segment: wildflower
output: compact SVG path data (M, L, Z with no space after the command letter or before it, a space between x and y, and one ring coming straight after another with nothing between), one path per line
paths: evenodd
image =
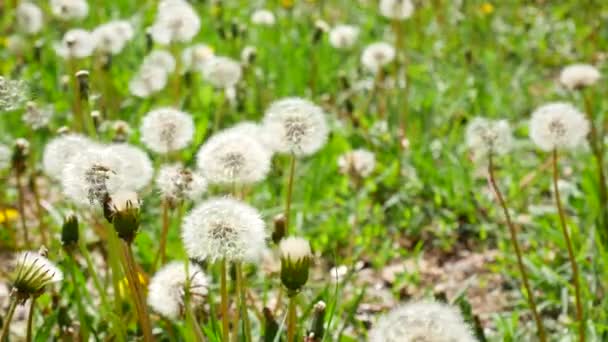
M590 128L589 122L581 112L569 103L555 102L540 107L533 112L530 124L530 136L533 142L545 151L550 151L554 149L567 148L574 148L582 144Z
M62 176L63 169L68 163L79 151L91 149L98 145L86 137L78 134L65 134L67 135L60 136L47 143L44 149L42 161L42 167L44 172L49 176L55 179L59 180Z
M276 151L283 153L292 153L298 156L304 156L312 154L321 148L327 140L328 130L324 114L322 109L311 102L300 98L286 98L275 102L267 109L263 121L264 129L267 133L275 141L273 145Z
M251 22L254 24L264 26L274 26L276 21L275 18L274 14L270 11L265 9L261 9L254 11L251 17Z
M506 120L497 120L495 121L480 117L476 117L468 124L466 132L466 145L472 152L475 160L480 160L486 158L490 155L499 155L507 153L511 149L512 143L512 139L511 128Z
M200 29L201 24L199 16L188 2L180 0L166 0L160 2L158 13L154 23L149 31L152 38L156 43L165 45L177 42L190 42Z
M228 133L220 132L209 139L201 148L197 154L197 165L203 175L210 183L221 184L229 184L233 183L246 184L258 182L264 179L267 175L270 169L271 154L260 145L258 141L246 135L227 132Z
M264 250L266 233L264 223L257 210L242 202L231 198L215 198L206 201L193 209L184 219L182 226L182 238L186 251L190 257L201 261L207 259L213 262L219 259L238 262L246 261L251 262L256 261Z
M207 187L207 181L199 174L179 164L174 164L170 165L165 165L161 167L156 178L156 185L164 199L172 203L175 203L186 199L193 200L197 200L205 191Z
M193 70L202 71L204 64L214 56L214 52L212 48L206 45L202 44L197 44L187 48L183 50L182 57L183 64L185 70Z
M588 64L574 64L566 67L562 69L560 76L560 82L567 88L571 90L581 89L595 84L601 77L599 70L593 66Z
M332 46L337 49L347 49L351 47L355 44L359 34L359 30L357 27L349 25L338 25L329 31L329 41Z
M57 19L66 21L71 20L77 20L85 18L88 14L89 7L86 0L50 0L50 4L52 13Z
M203 66L203 75L206 81L207 81L217 88L224 89L232 87L240 80L242 74L241 67L239 63L227 57L216 56L209 59Z
M115 143L105 147L113 154L118 155L124 161L116 171L123 175L125 182L130 183L130 189L139 190L148 185L152 178L154 170L150 159L146 152L134 146L124 143Z
M299 292L308 280L310 262L312 258L312 254L309 242L303 238L295 237L288 237L281 240L279 247L281 258L281 271L280 275L282 283L289 291L291 297Z
M381 15L389 19L398 20L403 20L409 18L412 14L414 10L414 6L411 0L380 0L380 11Z
M161 268L151 279L148 288L148 305L156 312L170 319L178 319L185 314L185 299L187 292L190 300L190 305L200 305L208 292L208 280L201 268L193 263L189 264L186 272L186 266L183 262L175 261L169 263Z
M392 62L395 58L396 53L394 47L388 43L382 42L378 42L370 44L366 47L362 54L361 58L361 62L366 69L373 73L377 73L379 71L385 66Z
M143 119L140 130L142 142L152 151L162 154L179 150L187 146L191 142L194 132L194 125L192 117L188 114L175 109L166 107L150 111Z
M26 251L18 254L16 260L16 266L11 278L11 283L13 288L16 293L17 298L23 302L28 298L37 297L43 292L45 287L51 284L61 281L64 278L62 272L50 261L45 257L36 252Z
M168 77L167 71L160 67L148 66L140 69L134 77L129 83L129 90L133 95L144 98L148 97L153 94L162 90L166 86Z
M12 150L8 147L6 145L0 144L0 170L4 170L9 168L11 164L11 160Z
M95 42L94 38L90 32L82 29L71 29L65 33L61 42L55 45L55 50L58 55L65 59L78 58L83 58L91 56L95 47Z
M174 57L168 52L163 50L154 50L143 59L142 68L151 67L159 67L166 71L167 73L171 73L175 70L176 64Z
M134 33L133 28L128 21L120 20L116 20L104 24L97 27L92 33L93 38L95 42L95 48L100 52L113 55L120 53L129 41L133 39Z
M375 325L369 332L368 336L370 342L410 342L419 341L450 342L454 341L463 342L472 342L476 341L458 310L448 305L429 301L423 301L419 302L411 302L396 308L379 318Z
M42 128L48 126L49 123L53 115L53 111L52 106L49 106L42 108L37 107L35 103L30 101L26 105L26 111L22 117L23 122L25 123L33 129L37 130Z
M26 102L29 90L26 83L20 80L11 80L4 77L0 75L0 111L10 111L18 109Z
M358 149L346 153L339 157L338 161L338 165L341 173L353 175L357 177L362 178L369 176L374 170L376 165L375 157L374 153L364 149Z
M36 34L41 31L43 23L43 17L41 9L36 4L29 2L21 2L17 8L16 16L17 18L17 24L21 32L31 35Z

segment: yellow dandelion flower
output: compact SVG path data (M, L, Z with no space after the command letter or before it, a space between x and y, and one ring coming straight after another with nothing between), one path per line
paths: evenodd
M480 10L484 15L488 15L494 12L494 7L491 3L487 2L480 6Z
M4 209L0 209L0 224L3 223L16 220L19 216L19 214L17 210L10 208L6 208Z
M289 9L293 7L295 1L293 0L281 0L281 6L287 9Z
M127 278L123 277L121 280L118 285L120 294L120 296L124 298L125 297L130 294L129 293L129 283ZM144 292L147 291L147 285L148 282L145 275L140 272L138 272L138 278ZM146 295L145 292L144 295Z

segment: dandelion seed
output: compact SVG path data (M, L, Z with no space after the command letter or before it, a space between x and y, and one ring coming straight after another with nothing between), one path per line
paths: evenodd
M62 272L50 261L38 253L30 251L18 253L16 260L16 266L11 278L12 285L16 292L19 299L23 301L31 297L35 297L40 295L46 286L60 281L64 278Z
M187 199L192 200L198 200L207 188L207 182L201 175L186 168L179 164L174 164L172 165L165 165L161 167L156 178L156 185L163 197L171 203L176 203Z
M84 0L50 0L50 5L52 14L58 19L63 21L76 20L85 18L88 14L89 7L87 2Z
M264 251L266 234L264 222L261 218L258 211L246 204L231 198L214 198L203 203L194 208L184 219L182 226L182 238L186 251L191 258L202 260L208 259L212 262L221 259L231 262L256 262Z
M361 62L366 69L373 73L377 73L379 71L385 66L392 62L395 58L396 54L395 50L393 46L387 43L383 42L378 42L370 44L366 47L361 56Z
M145 98L164 89L167 83L168 78L168 74L166 70L160 67L155 67L149 66L140 69L129 84L129 90L131 94L140 97Z
M142 150L134 146L124 143L115 143L106 147L109 151L109 152L117 155L124 161L116 171L124 176L124 181L130 184L130 188L136 190L140 190L150 183L154 170L149 156Z
M510 126L506 120L489 120L485 118L476 117L468 124L466 132L466 146L472 151L474 160L485 160L490 154L495 155L500 155L505 154L512 148L512 135Z
M359 28L349 25L339 25L331 29L329 33L329 41L332 46L337 49L347 49L352 47L356 42L359 35Z
M476 341L458 310L448 305L427 301L420 302L411 302L398 307L386 314L380 317L374 326L369 332L368 336L370 342L472 342Z
M259 9L261 10L257 10L252 14L251 18L251 22L254 24L264 26L274 26L276 21L275 18L274 14L270 11L265 9Z
M200 267L192 263L188 265L188 271L183 262L174 261L162 267L152 278L148 287L148 304L154 311L170 319L178 319L185 314L185 297L188 292L190 299L190 305L196 306L201 305L208 292L208 280L204 273Z
M205 63L209 60L214 56L214 52L212 48L206 45L202 44L197 44L187 48L183 51L182 55L182 59L184 66L184 70L191 70L202 71Z
M203 75L206 81L207 81L216 88L225 89L235 86L242 76L241 66L238 62L226 57L214 56L205 63L203 67Z
M192 40L195 35L199 32L201 24L199 16L188 2L180 0L166 0L160 2L158 13L154 23L149 31L154 42L165 45L177 42L188 42Z
M365 149L358 149L346 153L339 157L338 161L338 165L341 173L354 175L361 178L364 178L368 176L374 171L376 165L375 154Z
M97 51L107 54L115 55L121 52L129 41L131 41L134 35L133 27L131 25L128 21L120 20L115 20L102 25L93 30L92 35L95 42L95 47Z
M10 111L18 109L22 107L27 100L27 96L29 92L28 86L24 81L16 80L11 80L0 76L0 111Z
M43 108L38 108L34 102L28 102L26 106L26 111L22 117L23 122L32 128L32 129L37 130L46 127L49 123L54 113L52 106L47 106Z
M43 17L41 9L33 3L29 2L21 2L17 8L16 14L17 20L17 24L21 32L31 35L35 35L42 29L43 21Z
M549 151L562 148L571 149L583 144L586 136L590 129L590 124L583 114L577 109L569 103L556 102L541 106L532 113L532 118L530 122L530 136L533 142L545 151Z
M269 152L260 145L258 141L245 135L240 134L220 132L209 139L201 148L197 154L197 166L203 175L210 183L219 184L249 184L261 181L266 177L270 169L271 156Z
M49 176L57 180L61 179L63 170L72 158L81 151L95 148L99 146L99 145L84 136L77 134L65 134L67 135L60 136L50 141L44 148L42 163L43 171Z
M148 113L143 119L140 130L142 142L152 151L162 154L179 150L186 147L192 140L194 133L194 123L192 117L188 114L175 109L166 107L153 110Z
M91 56L95 47L95 40L92 34L88 31L81 29L71 29L65 33L61 42L55 45L55 50L58 55L65 59L79 58L83 58Z
M328 128L325 119L325 115L322 109L311 102L300 98L287 98L275 102L268 108L265 114L263 124L264 129L271 138L275 141L273 145L275 150L282 153L292 153L298 156L305 156L310 155L316 152L326 143L328 132Z
M411 0L380 0L380 11L381 15L387 18L395 20L403 20L409 18L412 14L414 10L414 6Z
M560 76L560 82L566 87L571 90L579 89L587 87L595 84L601 77L599 70L595 67L591 65L587 64L574 64L566 67L562 69Z

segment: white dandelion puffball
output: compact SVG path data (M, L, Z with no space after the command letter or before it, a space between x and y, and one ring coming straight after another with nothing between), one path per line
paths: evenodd
M533 112L530 124L530 136L533 142L545 151L550 151L554 149L566 148L567 149L574 148L582 144L590 128L590 124L584 115L577 109L569 103L555 102L540 107Z
M110 152L119 156L125 161L116 172L118 172L123 175L125 182L129 184L131 189L140 190L150 183L152 179L154 171L151 160L146 152L134 146L124 143L114 143L116 144L111 144L106 147Z
M64 169L71 159L81 151L99 147L96 143L84 136L79 134L68 134L55 138L47 143L44 149L42 160L42 168L46 175L60 181Z
M119 172L123 167L126 161L109 149L105 148L93 148L77 153L74 157L69 160L62 173L61 182L64 194L75 203L79 205L92 205L103 203L109 194L115 193L121 190L125 190L132 189L131 184L127 183L123 174Z
M214 55L214 50L210 47L204 44L196 44L185 49L182 53L182 60L185 70L191 70L202 71L205 63L211 59Z
M325 145L329 131L326 122L325 115L322 109L311 102L300 98L286 98L272 103L266 112L263 121L264 129L268 135L272 137L276 151L282 153L292 153L298 156L306 156L314 153Z
M4 170L8 169L11 165L12 154L12 150L8 147L6 145L0 144L0 170Z
M168 80L168 73L163 67L147 66L140 69L136 75L129 81L129 89L130 93L141 98L145 98L164 89Z
M202 300L207 296L209 283L207 278L202 269L197 265L190 263L187 268L183 261L174 261L167 264L157 271L150 280L148 287L148 296L147 301L149 306L157 313L171 319L179 319L185 314L185 299L186 291L188 291L190 298L190 305L196 306L202 304Z
M241 79L242 72L240 63L230 58L220 56L216 56L209 59L204 65L202 70L205 80L215 87L223 89L233 87Z
M181 111L171 108L166 107L153 110L146 114L142 121L141 128L141 141L152 151L162 154L179 150L186 147L192 140L194 133L194 123L191 115Z
M311 257L312 253L310 245L308 241L303 238L290 236L280 240L279 247L281 258L291 260L292 262L296 262L303 259Z
M371 44L366 47L361 56L361 62L366 69L373 73L377 73L379 71L385 66L390 63L395 59L396 54L395 50L393 46L385 42L377 42Z
M58 19L63 21L83 19L88 15L89 6L86 0L50 0L50 5L52 14Z
M154 50L143 59L142 68L153 67L158 67L164 69L167 73L171 73L175 70L176 62L173 56L168 51L162 50Z
M571 90L578 89L590 86L595 84L601 77L599 70L595 67L591 65L587 64L574 64L566 67L562 69L560 76L560 82L567 88Z
M16 16L17 18L17 24L21 32L32 35L37 33L41 31L43 23L43 17L41 9L33 3L29 2L21 2L17 8Z
M196 201L207 190L207 180L198 173L186 168L179 164L173 164L171 165L165 165L161 167L156 178L156 186L160 191L163 198L173 203L187 199Z
M42 108L38 107L34 102L28 102L26 105L26 110L22 117L23 122L34 130L37 130L42 128L48 126L49 123L54 113L52 105L49 105Z
M92 32L93 37L95 41L95 46L97 50L103 53L115 55L121 52L129 41L133 39L134 33L132 25L128 21L120 20L115 20L99 26Z
M199 31L201 26L201 22L199 17L195 11L189 3L185 1L169 0L171 1L162 1L159 5L156 19L149 31L154 42L159 44L166 45L177 42L190 42Z
M71 29L65 33L61 42L55 45L55 50L58 55L65 59L76 58L83 58L91 56L95 47L95 41L92 34L88 31L81 29Z
M338 165L341 173L346 174L352 174L356 175L360 177L367 177L374 171L376 164L375 156L373 152L363 149L357 149L346 153L340 156L338 160Z
M0 76L0 111L10 111L18 109L27 101L30 91L27 83L21 80L13 80Z
M430 301L423 301L419 302L411 302L400 306L392 310L379 318L368 334L368 340L371 342L418 342L422 341L429 342L475 342L476 340L473 336L471 330L466 324L460 312L455 308L448 305Z
M271 154L274 153L274 144L272 140L272 136L267 133L263 126L257 123L250 121L241 121L235 125L224 130L222 132L244 135L254 139Z
M500 155L507 153L511 149L513 141L510 125L506 120L490 120L485 118L475 117L468 125L466 131L466 144L473 154L474 160L479 160L487 157L491 154Z
M208 181L213 184L249 184L258 182L266 178L271 166L271 155L257 140L246 135L232 132L219 132L213 136L202 146L197 154L197 167Z
M182 238L186 251L191 258L202 260L208 259L212 262L223 259L229 262L235 261L256 262L264 251L266 235L264 222L256 209L240 201L230 198L215 198L206 201L194 208L184 219L182 226Z
M409 18L412 14L414 10L414 6L411 0L380 0L380 11L381 15L387 18L397 20L403 20Z
M337 49L347 49L352 47L356 42L359 35L359 28L354 26L348 25L338 25L329 31L329 41L332 46Z
M251 17L251 22L254 24L264 26L274 26L276 20L274 15L271 11L264 9L260 9L253 12L253 13Z

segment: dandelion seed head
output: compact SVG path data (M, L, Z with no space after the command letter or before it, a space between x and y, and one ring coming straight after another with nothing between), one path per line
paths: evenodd
M140 199L138 195L135 191L127 190L119 190L110 195L111 201L113 208L116 212L121 212L126 210L130 208L139 209L141 204Z
M168 73L163 67L148 66L140 69L136 75L131 80L129 84L129 90L131 94L139 97L146 98L153 94L158 92L165 88L168 78Z
M117 155L124 161L116 172L120 173L123 177L125 182L129 183L131 189L140 190L150 183L152 179L154 171L151 160L146 152L132 145L124 143L115 143L104 147L109 150L109 152Z
M57 180L61 179L64 168L74 156L78 154L80 151L92 149L99 147L99 145L83 135L75 134L67 134L55 138L46 144L43 154L42 161L42 167L45 174Z
M423 301L419 302L412 302L399 306L388 313L380 317L368 334L369 342L474 342L476 341L458 310L448 305L429 301Z
M223 132L228 133L232 133L247 136L254 139L264 148L270 153L274 153L274 144L272 140L272 136L267 133L263 126L259 124L252 121L241 121L235 125L224 130Z
M121 52L129 41L133 38L134 34L133 27L128 21L122 20L116 20L104 24L97 27L92 33L93 38L95 42L95 48L99 51L103 53L115 55Z
M49 123L54 113L53 108L51 105L40 108L33 102L28 102L26 106L26 110L22 117L22 121L34 130L37 130L46 127Z
M366 69L373 73L377 73L379 71L385 66L392 62L395 58L396 54L395 50L393 46L385 42L377 42L371 44L366 47L361 56L361 62Z
M288 259L292 262L296 262L305 258L310 258L312 254L311 248L309 243L306 239L299 237L287 237L281 240L279 244L279 249L281 254L281 258Z
M411 0L380 0L380 11L381 15L387 18L395 20L403 20L408 18L412 15L414 10L414 6Z
M338 25L330 30L329 35L329 41L332 46L337 49L347 49L352 47L356 42L359 35L359 28L351 25Z
M254 24L264 26L274 26L276 21L275 18L274 14L270 11L265 9L260 9L253 12L251 18L251 22Z
M255 262L259 259L265 247L265 241L266 235L264 222L260 217L259 212L251 206L231 198L215 198L206 201L196 207L186 216L182 225L182 238L186 251L191 258L202 260L208 259L212 262L225 258L228 262L235 261Z
M22 107L27 100L29 89L27 85L24 81L18 80L13 80L0 76L0 111L10 111L18 109Z
M190 42L199 31L201 26L200 18L192 7L188 2L179 0L161 1L155 22L149 31L154 41L159 44L166 45L177 42L185 43Z
M190 305L198 306L202 304L203 299L207 296L209 283L207 278L202 269L197 265L190 263L187 268L183 261L174 261L167 264L157 271L151 279L148 288L148 296L147 301L149 306L156 312L170 319L180 319L185 313L185 296L187 291L189 293Z
M182 59L184 66L185 70L191 70L202 71L204 64L214 56L214 50L207 45L203 44L197 44L184 49L182 55Z
M162 50L154 50L143 59L142 68L153 67L159 67L163 69L168 73L172 73L175 69L176 65L176 62L173 56L168 51Z
M12 275L11 280L12 285L16 290L18 296L22 296L22 299L39 295L42 290L48 285L59 282L63 279L63 275L60 269L53 263L45 257L36 252L30 251L26 251L18 253L15 260L15 269Z
M169 202L174 203L188 199L194 201L200 198L207 188L207 182L204 177L198 173L191 170L179 164L174 164L170 165L165 165L161 167L156 178L156 185L164 199L168 200Z
M355 149L357 150L350 151L340 156L338 160L338 165L341 173L346 174L352 174L362 178L364 178L368 176L374 171L376 164L375 156L373 152L363 149Z
M55 50L58 55L65 59L79 58L83 58L91 56L95 47L95 40L93 36L89 31L82 29L71 29L65 33L61 42L55 45Z
M267 109L263 121L264 129L274 142L274 147L275 151L283 153L292 153L298 156L305 156L310 155L316 152L326 143L328 133L328 129L323 110L308 100L297 98L286 98L275 102Z
M236 61L226 57L218 56L214 56L205 63L203 67L203 75L206 81L207 81L212 85L217 88L223 89L233 87L240 79L242 75L241 65Z
M560 82L567 88L571 90L584 88L595 84L601 77L599 70L595 67L591 65L587 64L574 64L566 67L562 69L560 76Z
M32 35L38 33L42 29L43 23L43 15L41 10L38 6L31 2L24 1L19 4L16 11L17 23L20 31L26 34Z
M487 158L490 153L494 155L501 155L510 151L513 142L511 130L510 126L506 120L491 120L484 118L476 117L468 124L466 132L466 144L473 154L473 158L478 161Z
M550 151L554 149L572 149L584 143L585 138L589 131L590 127L589 123L585 116L577 109L569 103L556 102L541 106L532 113L532 117L530 123L530 136L533 142L542 149L546 151Z
M143 119L140 130L141 132L141 141L152 151L163 154L185 148L192 140L194 133L194 123L190 114L168 107L151 110Z
M88 14L89 7L86 0L50 0L50 5L52 14L58 19L63 21L76 20L85 18Z

